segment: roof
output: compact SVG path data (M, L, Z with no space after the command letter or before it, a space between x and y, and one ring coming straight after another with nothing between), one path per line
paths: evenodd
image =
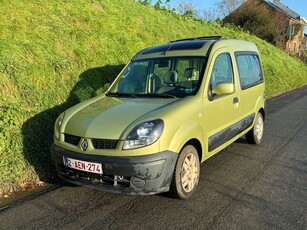
M255 44L245 41L233 39L229 39L223 38L219 36L213 37L204 37L190 38L174 41L164 44L147 48L141 51L132 58L132 60L140 60L157 58L172 57L208 57L213 49L214 50L227 47L228 50L245 51L253 51L258 52Z
M138 53L133 59L135 60L140 59L152 58L164 56L205 56L207 53L211 45L212 44L218 40L223 38L219 37L198 37L196 38L190 38L173 41L169 43L147 48Z
M292 10L287 6L283 5L280 1L274 1L273 3L268 1L266 1L267 3L268 4L281 12L285 15L299 22L302 17L297 13Z

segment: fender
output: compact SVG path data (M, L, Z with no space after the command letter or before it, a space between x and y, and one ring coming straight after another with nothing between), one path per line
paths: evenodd
M171 137L169 144L169 150L175 152L179 153L183 147L189 140L193 139L197 139L201 144L202 152L204 156L204 151L206 148L204 145L205 136L205 132L198 122L197 122L193 120L189 120L182 123Z

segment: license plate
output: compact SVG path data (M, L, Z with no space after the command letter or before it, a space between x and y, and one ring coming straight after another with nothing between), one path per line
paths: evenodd
M63 159L64 165L70 168L82 171L98 174L103 174L102 164L98 163L84 161L70 158L66 157L63 157Z

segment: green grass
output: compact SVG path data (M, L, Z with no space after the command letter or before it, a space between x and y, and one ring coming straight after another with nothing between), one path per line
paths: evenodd
M225 37L245 39L256 43L261 53L267 85L267 95L271 96L307 84L307 67L305 63L288 56L283 52L261 40L236 28L224 27L215 23L206 23L185 19L168 11L157 11L153 7L141 5L131 0L70 0L64 1L58 0L50 1L44 0L28 1L10 0L12 1L0 0L1 19L0 24L0 95L0 194L6 191L18 190L19 186L27 182L35 183L42 179L52 178L54 171L54 167L50 158L49 149L52 142L53 124L58 114L72 105L103 92L103 83L110 82L135 53L144 48L181 38L200 36L221 35Z

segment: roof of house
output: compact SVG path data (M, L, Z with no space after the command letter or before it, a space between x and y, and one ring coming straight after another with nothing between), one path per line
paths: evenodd
M266 1L267 3L284 14L285 15L299 22L300 22L300 21L302 17L297 13L292 10L287 6L283 5L280 1L273 1L275 2Z

